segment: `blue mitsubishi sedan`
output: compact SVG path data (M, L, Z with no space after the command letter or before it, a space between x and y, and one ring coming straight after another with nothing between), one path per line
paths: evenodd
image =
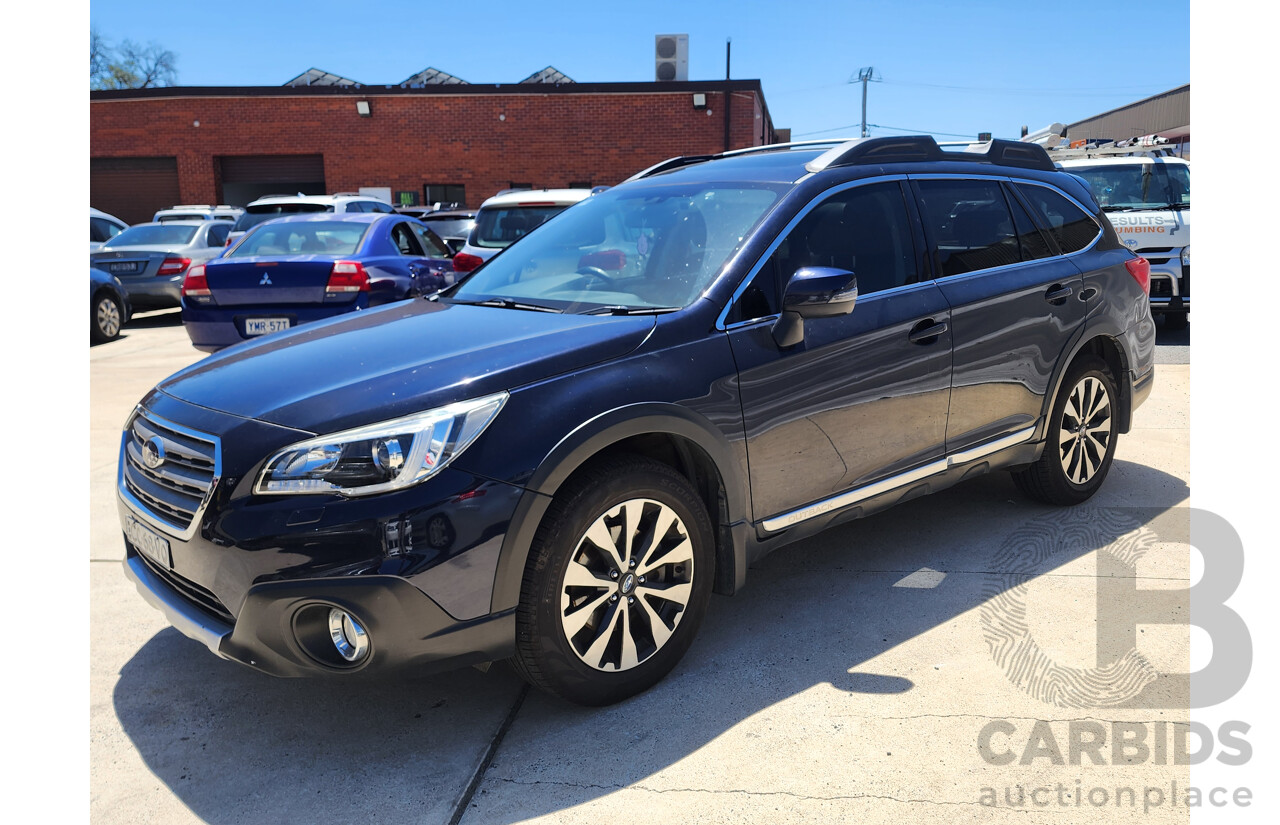
M219 258L191 268L182 285L182 319L195 348L210 352L253 338L310 322L437 291L455 282L449 248L425 225L401 215L369 213L316 213L274 219L255 227Z

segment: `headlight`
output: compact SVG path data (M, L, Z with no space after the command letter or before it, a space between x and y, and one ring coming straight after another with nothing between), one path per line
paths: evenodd
M1184 247L1181 253L1181 262L1183 266L1190 266L1190 245Z
M276 453L267 461L255 485L255 494L337 493L348 496L370 495L402 489L425 480L445 467L480 435L501 409L508 397L506 392L462 402L414 415L299 442Z

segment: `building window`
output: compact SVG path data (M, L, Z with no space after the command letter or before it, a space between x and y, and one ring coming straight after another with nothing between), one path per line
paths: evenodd
M509 182L508 189L515 190L531 190L535 187L531 183Z
M592 188L592 183L588 181L586 182L573 182L569 183L568 188L573 189L588 189Z
M431 205L436 203L449 204L455 204L462 206L466 204L465 186L460 184L425 184L423 188L424 194L424 204Z

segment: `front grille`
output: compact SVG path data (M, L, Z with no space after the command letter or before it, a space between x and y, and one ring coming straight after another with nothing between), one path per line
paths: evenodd
M206 504L220 474L220 443L216 437L197 432L165 421L143 409L139 408L127 427L123 442L121 484L140 506L154 519L181 535L193 528L196 519ZM158 444L163 450L164 460L154 468L146 466L143 455L149 441Z
M1169 298L1173 297L1172 282L1169 278L1152 278L1150 282L1150 296L1154 298L1158 297L1163 298Z
M212 592L170 570L161 567L144 554L138 553L138 555L152 572L193 605L212 616L230 624L235 624L235 618L230 612Z

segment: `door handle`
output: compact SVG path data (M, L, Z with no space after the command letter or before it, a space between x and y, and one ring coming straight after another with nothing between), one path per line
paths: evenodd
M1060 305L1074 292L1073 287L1054 284L1044 295L1045 300L1051 304Z
M909 335L909 340L913 343L923 345L934 343L948 329L948 325L945 321L935 323L933 319L927 319L916 324Z

